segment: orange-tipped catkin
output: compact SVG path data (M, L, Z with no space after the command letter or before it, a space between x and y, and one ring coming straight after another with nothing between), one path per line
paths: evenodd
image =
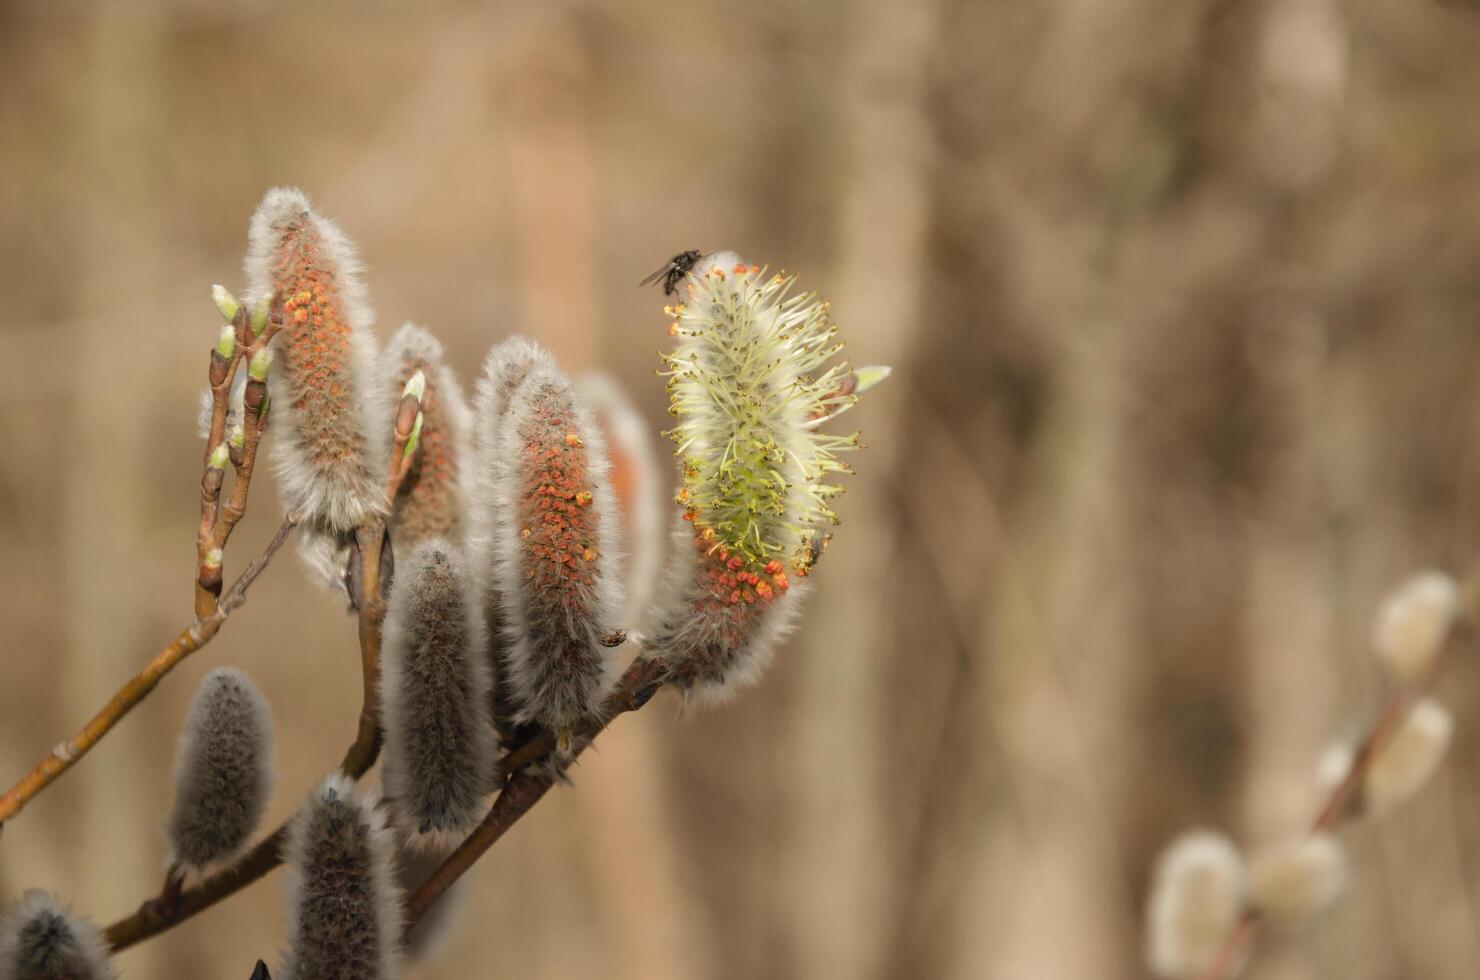
M289 948L279 980L388 980L398 975L400 962L401 902L393 867L395 843L372 796L360 797L351 779L335 772L314 791L292 823L285 856L289 871L290 909Z
M177 750L174 806L164 828L173 866L198 872L229 861L239 854L261 821L273 785L271 720L267 702L244 673L224 666L206 675L191 704Z
M583 719L595 714L615 679L614 660L602 637L619 625L623 599L617 559L617 516L604 440L589 413L575 398L570 382L553 364L531 366L508 402L497 436L499 458L490 502L495 509L491 540L493 585L498 598L508 686L519 720L538 722L564 738Z
M317 214L299 190L280 188L268 192L252 219L245 268L252 296L281 295L283 322L276 344L280 356L271 373L275 464L285 505L307 525L341 536L384 511L384 462L391 426L386 414L372 320L354 246L334 224Z
M34 889L28 891L0 916L0 980L107 980L116 976L109 964L107 946L97 929L89 922L75 916L61 903L44 891Z
M542 366L555 367L554 359L545 349L526 337L513 335L491 349L474 388L474 456L466 542L470 568L474 575L490 639L488 658L494 672L495 716L501 734L510 734L517 710L510 688L501 626L502 614L498 585L494 575L495 540L505 521L495 489L508 456L499 445L502 423L512 395L532 368Z
M861 392L888 374L887 369L854 370L836 358L842 349L826 303L813 294L790 295L795 276L775 275L724 252L704 257L691 271L680 294L684 302L666 309L676 350L663 356L675 428L667 434L677 443L683 479L676 497L681 516L644 645L674 665L673 683L688 697L719 702L756 679L797 612L802 584L828 537L825 528L838 520L829 503L842 489L826 481L831 473L850 472L838 455L859 445L858 434L842 436L823 433L823 424L852 407Z
M484 654L487 644L481 613L458 550L440 538L419 544L398 567L384 626L384 660L382 684L386 753L384 785L407 840L415 845L419 837L468 830L481 816L481 803L491 784L497 753L489 715L491 676Z
M420 400L423 423L419 436L419 447L394 503L391 527L393 542L398 551L407 551L420 542L432 538L461 541L467 495L463 483L471 452L472 415L462 389L451 369L443 361L444 347L428 330L407 322L391 338L383 356L388 391L393 397L387 401L386 418L393 418L407 382L420 370L426 385Z

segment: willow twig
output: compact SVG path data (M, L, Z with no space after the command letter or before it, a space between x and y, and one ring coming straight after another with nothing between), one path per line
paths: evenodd
M382 735L379 719L379 675L385 600L394 567L385 520L374 518L355 531L350 557L352 598L357 612L362 671L362 702L356 736L340 763L339 770L356 781L373 766L381 748ZM282 863L289 824L285 821L237 862L181 892L168 909L155 900L146 900L135 913L108 926L103 935L115 953L170 929L259 880ZM407 452L418 408L416 398L406 395L398 409L385 485L387 506L392 502L415 454Z
M162 908L156 900L145 900L134 914L110 924L103 933L114 954L174 927L259 880L281 864L289 825L286 820L233 865L209 876L192 887L182 890L169 908ZM384 540L384 523L377 520L357 539L352 560L358 563L360 588L356 598L359 611L363 689L357 736L344 755L339 770L356 781L372 767L379 753L381 737L378 721L378 680L380 641L380 619L383 615L380 548L360 548L360 540Z
M553 783L553 774L530 765L554 749L554 736L544 733L507 755L502 764L504 771L511 773L489 813L464 841L426 880L408 899L406 905L406 934L410 931L435 901L485 853L503 834L541 799ZM601 715L591 719L580 730L581 740L575 749L577 755L620 714L640 709L651 699L669 675L669 667L663 659L639 657L627 669L613 692L604 703Z
M197 564L195 590L196 617L205 618L213 612L221 591L222 577L221 555L234 528L244 515L259 442L269 420L265 380L249 378L243 394L242 445L228 444L226 425L230 410L230 394L237 371L268 345L281 324L281 298L275 294L254 331L254 313L240 303L231 321L235 339L228 357L218 348L212 350L208 374L212 401L212 412L204 451L205 467L202 479L201 517L197 533ZM221 498L225 475L224 460L212 465L213 454L223 446L236 474L229 498L223 507Z
M1409 684L1395 689L1388 697L1375 720L1358 745L1346 774L1333 788L1313 820L1310 829L1312 835L1332 830L1345 818L1353 813L1361 787L1373 761L1407 717L1414 704L1434 687L1449 662L1473 641L1475 630L1468 617L1459 617L1450 625L1439 650L1419 678ZM1257 909L1249 909L1241 918L1225 939L1210 964L1199 976L1200 980L1224 980L1245 957L1246 951L1257 938L1263 922Z
M245 601L247 590L296 527L296 519L290 516L285 519L270 543L247 567L224 599L210 615L186 628L139 672L121 687L109 702L76 734L60 743L26 775L0 797L0 825L14 816L34 797L70 768L113 728L124 716L153 690L164 676L186 657L210 642L233 611Z

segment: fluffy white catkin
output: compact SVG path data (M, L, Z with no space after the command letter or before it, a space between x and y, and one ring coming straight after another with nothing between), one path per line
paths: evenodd
M1379 610L1373 629L1373 648L1380 662L1394 677L1402 681L1412 681L1418 678L1435 658L1460 610L1460 594L1458 586L1449 575L1436 571L1427 571L1416 575L1404 582L1386 598Z
M245 270L252 297L281 293L284 321L274 345L278 355L269 380L274 420L271 450L285 508L302 519L300 550L315 574L331 585L340 585L346 537L368 518L386 511L383 483L391 427L372 322L355 247L336 225L317 214L300 190L281 187L268 192L251 220Z
M211 671L203 680L191 704L178 745L175 770L174 807L164 827L172 864L198 872L236 857L261 822L273 784L271 715L265 699L243 672L226 666Z
M1363 785L1363 800L1374 814L1385 814L1415 794L1433 775L1440 765L1452 735L1453 721L1448 711L1435 701L1423 699L1414 704L1403 721L1369 762Z
M1298 925L1329 908L1345 887L1348 874L1345 852L1339 841L1329 834L1321 833L1299 840L1285 843L1255 853L1249 866L1249 886L1251 903L1269 918L1286 924Z
M335 772L314 791L291 825L285 858L289 871L289 948L278 980L388 980L399 975L402 907L393 866L395 842L377 808L375 796L360 797L352 780Z
M552 356L532 340L515 334L490 349L474 388L474 422L471 491L466 542L470 568L474 576L489 635L488 658L495 677L495 717L501 733L507 733L514 727L517 710L509 685L501 625L502 612L497 584L493 573L495 541L504 524L495 492L506 458L499 445L500 431L510 398L531 368L556 364Z
M90 923L71 914L67 908L46 892L34 889L25 892L21 899L0 914L0 980L104 980L115 976L109 964L106 944L97 929Z
M1182 835L1164 851L1155 872L1147 915L1147 954L1150 968L1157 976L1171 980L1194 977L1209 966L1245 908L1247 874L1243 857L1228 837L1209 831L1196 831Z
M444 347L429 331L415 324L406 323L391 337L383 356L387 395L386 418L393 418L407 382L420 370L426 384L420 401L423 420L415 459L403 482L394 505L391 531L397 552L407 552L419 542L435 537L455 542L461 540L468 493L465 485L471 454L472 414L454 372L443 362Z
M490 786L497 753L489 715L491 675L484 653L487 643L482 616L460 552L441 538L420 543L398 567L385 621L382 685L386 756L384 786L408 839L434 832L468 830L481 816L481 803Z
M497 518L493 531L493 581L499 604L507 683L521 721L535 721L566 737L580 720L595 713L615 680L615 659L602 637L620 625L623 604L618 551L617 506L609 480L609 464L602 435L588 412L575 398L570 381L551 364L531 367L509 401L497 436L501 462L491 496Z

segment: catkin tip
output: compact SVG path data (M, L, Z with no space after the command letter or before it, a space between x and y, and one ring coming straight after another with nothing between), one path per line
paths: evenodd
M281 974L287 980L387 980L398 975L402 904L393 869L394 841L383 820L374 795L360 796L352 780L335 772L314 791L292 823L285 857L289 868L289 948Z

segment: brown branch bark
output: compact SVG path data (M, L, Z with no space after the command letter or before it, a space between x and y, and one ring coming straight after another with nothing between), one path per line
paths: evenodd
M546 733L506 755L502 764L505 772L511 773L493 806L483 820L444 862L408 899L406 905L406 934L436 901L515 823L543 797L553 783L552 774L530 767L554 748L554 738ZM577 755L620 714L640 709L648 702L669 676L669 667L662 659L639 657L626 670L616 688L606 701L601 715L590 720L581 731L582 739L573 752Z
M15 816L28 802L70 768L113 728L124 716L153 690L164 676L186 657L210 642L232 612L245 601L247 590L293 531L297 521L291 516L285 519L269 545L249 564L226 597L209 616L185 629L138 673L122 686L109 702L76 734L59 744L25 776L0 797L0 825Z
M380 629L384 611L381 546L385 541L385 524L378 520L357 532L354 559L359 566L357 602L361 650L363 694L357 734L338 768L353 780L361 778L373 765L380 751L381 733L378 721L378 681L381 640ZM153 900L145 900L134 914L110 924L103 933L114 954L174 927L259 880L282 863L289 822L285 821L233 865L209 876L191 888L184 889L169 908Z
M1447 665L1462 650L1471 645L1475 637L1475 628L1467 618L1460 617L1451 625L1438 652L1421 676L1412 683L1395 689L1385 701L1375 720L1358 745L1347 773L1331 791L1311 824L1310 834L1330 831L1347 818L1358 812L1361 788L1373 760L1403 723L1415 703L1434 687ZM1263 920L1257 909L1249 909L1226 938L1206 970L1199 975L1200 980L1225 980L1246 957L1247 951L1257 939Z
M356 781L374 765L381 747L382 736L379 720L379 675L385 600L393 565L385 520L376 519L357 529L351 551L352 577L362 664L362 704L355 738L339 765L339 770ZM193 887L182 891L167 908L156 900L146 900L135 913L108 926L103 933L114 954L176 926L262 878L282 863L289 823L284 822L234 865L206 878ZM398 410L386 480L387 501L392 503L414 455L405 453L418 408L417 399L406 396Z

